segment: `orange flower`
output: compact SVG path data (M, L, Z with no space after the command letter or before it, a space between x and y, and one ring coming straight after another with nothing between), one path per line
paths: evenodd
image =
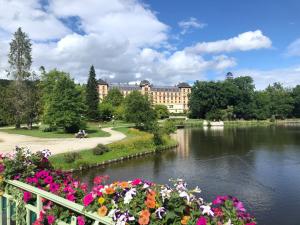
M148 199L145 201L145 203L147 207L152 209L155 208L156 202L152 200Z
M139 221L138 221L140 225L147 225L149 222L149 217L144 216L140 216Z
M98 215L102 217L106 216L108 210L106 206L103 206L99 208L97 212L98 212Z
M188 222L190 218L190 216L184 216L181 221L181 224L186 225Z
M106 194L111 194L115 193L115 190L113 188L109 187L105 189Z
M124 189L129 187L129 183L124 181L125 182L121 182L119 185Z
M150 213L148 209L144 209L146 210L142 210L140 214L140 216L150 217Z

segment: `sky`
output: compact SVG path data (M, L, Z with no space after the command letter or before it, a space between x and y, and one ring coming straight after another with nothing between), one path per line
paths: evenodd
M155 84L174 85L180 82L187 82L191 84L196 80L223 80L227 72L231 71L236 76L253 76L257 90L278 81L287 87L292 87L300 83L300 0L188 0L83 0L0 0L0 77L5 78L8 67L7 56L13 34L19 26L27 33L32 42L33 70L38 71L39 66L44 66L48 70L56 68L70 73L76 82L85 83L87 79L90 66L94 65L97 76L110 82L130 82L134 83L144 79L148 79Z

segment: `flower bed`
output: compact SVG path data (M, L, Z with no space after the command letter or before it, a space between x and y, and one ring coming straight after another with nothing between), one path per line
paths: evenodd
M95 177L94 182L94 186L88 192L88 186L74 179L70 173L53 170L53 169L47 158L50 154L47 150L33 154L23 149L17 148L14 154L1 157L0 171L3 179L15 179L63 197L68 201L79 203L84 205L86 211L95 212L101 217L108 216L118 225L159 225L164 224L211 225L256 225L255 219L247 213L242 203L237 198L229 196L219 196L211 203L207 203L199 196L200 188L189 189L183 179L172 180L173 186L155 184L149 181L138 179L131 181L118 181L107 185L108 177L104 176ZM47 200L43 200L43 209L40 213L40 218L34 222L35 225L46 224L56 224L58 220L68 222L70 221L71 216L76 216L78 225L92 224L91 220L55 204ZM34 202L35 197L28 192L23 192L22 196L24 203L29 203ZM4 190L5 182L2 182L0 187ZM19 218L20 222L23 218Z

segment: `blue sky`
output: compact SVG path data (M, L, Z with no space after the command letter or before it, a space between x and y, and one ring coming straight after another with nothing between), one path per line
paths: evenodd
M265 88L269 83L280 82L289 87L300 84L300 29L297 29L300 23L300 2L295 0L250 0L206 0L168 1L146 0L29 0L0 0L0 49L0 76L4 78L7 67L7 53L9 49L9 42L14 31L20 26L29 36L33 43L33 70L37 70L42 65L49 70L55 68L69 72L79 82L86 82L88 69L92 63L96 67L97 76L113 82L137 82L143 79L148 79L155 83L173 85L181 81L187 81L192 83L196 80L217 80L224 79L225 72L232 71L235 76L246 75L252 76L258 89Z

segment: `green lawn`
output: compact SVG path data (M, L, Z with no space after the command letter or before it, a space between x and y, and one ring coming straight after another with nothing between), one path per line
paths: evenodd
M18 134L30 136L34 137L47 138L73 138L75 134L69 133L71 134L66 133L65 134L63 130L59 130L51 132L45 132L38 128L39 127L34 127L34 128L30 130L26 128L14 129L16 128L10 128L4 129L6 128L1 129L0 131L6 132L12 134ZM88 123L86 131L88 133L88 137L106 137L110 136L110 134L100 129L96 123Z
M137 153L148 151L155 151L156 147L153 142L152 138L152 134L144 132L131 128L121 127L123 128L115 128L115 130L122 132L128 136L125 139L108 145L110 151L101 155L93 155L92 150L84 150L79 152L80 157L74 162L70 163L66 163L64 159L64 154L60 154L52 156L50 160L56 169L61 169L66 170L75 168L79 168L80 166L92 164L100 163L107 160L117 159L123 157ZM168 146L175 145L176 141L167 136L164 136L164 142L165 142L164 146Z

